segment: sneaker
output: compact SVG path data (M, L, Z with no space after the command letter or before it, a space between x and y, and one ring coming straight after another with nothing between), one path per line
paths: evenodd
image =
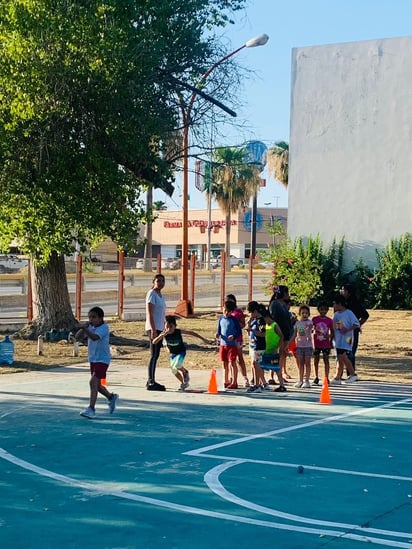
M313 380L313 384L318 385L319 385L319 379L318 377L314 377L316 378Z
M333 385L341 385L343 380L334 378L328 382L330 383L328 384Z
M258 386L256 387L254 387L252 392L255 393L262 393L262 387Z
M226 386L228 387L226 388L231 389L238 389L238 384L236 383L232 383Z
M274 380L272 379L270 379L268 383L270 384L268 385L275 385L276 384Z
M90 406L80 413L81 416L90 419L94 419L95 417L95 410L93 410Z
M252 385L251 386L247 388L246 393L253 393L255 391L256 387L257 386Z
M119 395L114 393L112 394L112 398L108 401L109 411L110 414L113 414L117 405L118 399L119 399Z
M302 387L303 388L309 388L311 387L311 383L307 380L303 382Z
M301 381L297 381L294 386L296 388L301 388L303 386L303 382Z
M165 386L160 384L156 382L151 382L153 383L148 383L146 387L148 391L164 391L166 390Z
M283 385L280 386L275 389L274 388L274 392L286 392L287 390L285 386Z
M182 383L179 388L178 391L180 392L184 392L187 387L188 386L184 383Z
M270 391L272 390L269 383L266 383L263 387L264 390Z
M183 383L186 384L186 388L189 384L190 380L189 372L188 371L184 371L183 374Z
M346 380L346 383L350 383L358 381L358 376L356 375L351 375L353 376L349 376Z

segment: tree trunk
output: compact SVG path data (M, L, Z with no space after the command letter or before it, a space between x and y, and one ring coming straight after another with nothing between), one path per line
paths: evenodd
M146 212L149 213L149 218L146 225L146 239L144 251L144 272L152 272L152 264L153 266L152 256L153 252L152 247L153 243L152 230L152 223L151 218L153 206L153 188L154 187L150 186L147 191L147 199Z
M21 334L24 338L34 339L39 335L53 329L60 330L70 330L77 324L72 309L68 290L64 256L52 251L49 262L45 267L39 267L30 262L31 267L29 275L32 281L33 309L33 321L29 326L25 328Z

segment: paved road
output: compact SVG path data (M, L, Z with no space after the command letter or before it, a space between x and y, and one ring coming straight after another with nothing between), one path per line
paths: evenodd
M118 279L116 275L106 277L86 277L83 284L84 295L82 301L82 317L86 318L90 307L97 304L103 307L107 317L116 316L118 312L118 300L104 294L109 291L113 292L118 289ZM199 310L218 310L220 306L221 287L220 282L220 272L197 276L196 281L195 301L194 306L195 312ZM152 274L135 276L126 274L124 288L133 288L141 289L141 295L134 297L126 297L124 304L124 313L134 312L144 314L145 308L144 296L147 289L151 287ZM248 300L248 279L247 272L231 273L226 280L226 292L235 293L240 306L245 307ZM27 309L25 305L17 306L12 304L8 306L3 306L0 315L0 324L4 326L11 323L26 323ZM167 283L165 292L168 308L173 310L179 301L180 287L180 274L167 275ZM254 274L253 293L253 299L267 303L268 297L264 291L265 283L269 277L269 273ZM3 295L7 291L7 295L22 295L22 286L16 283L13 287L9 282L6 286L0 284L0 291ZM69 292L73 295L75 291L74 281L68 280Z

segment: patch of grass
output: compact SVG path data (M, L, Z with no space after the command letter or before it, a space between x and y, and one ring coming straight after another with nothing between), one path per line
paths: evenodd
M358 371L361 379L366 380L412 383L411 311L386 311L372 310L368 321L363 328L357 357ZM87 362L87 348L80 345L78 357L73 357L73 346L67 342L45 343L42 356L37 356L37 341L15 340L15 363L11 366L0 366L0 374L39 370ZM112 348L113 362L146 365L149 359L148 340L144 330L144 321L126 322L115 320L108 321L113 335L111 342ZM208 369L221 367L216 345L203 345L195 338L185 337L188 350L186 364L189 369ZM190 319L178 319L178 326L198 333L209 340L214 339L219 313L204 313ZM162 352L159 361L159 367L169 368L168 352ZM296 376L295 360L289 359L288 369L291 376ZM247 366L250 362L247 353L247 338L245 334L245 357ZM314 308L312 314L316 313ZM320 367L322 372L322 361Z

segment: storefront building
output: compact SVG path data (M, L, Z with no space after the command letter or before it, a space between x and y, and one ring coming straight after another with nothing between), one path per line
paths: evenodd
M199 261L206 262L207 256L208 234L210 230L211 257L218 257L225 246L226 232L226 221L225 216L220 209L212 209L210 213L210 229L209 228L209 211L205 210L188 210L188 233L189 251L191 255L196 255ZM152 255L161 254L163 258L180 258L182 249L182 211L176 211L166 210L158 212L158 216L152 226L153 251ZM243 261L247 260L250 254L252 233L251 228L252 211L250 209L231 215L230 248L230 254ZM258 208L256 219L256 244L257 256L260 250L268 250L268 245L276 244L276 238L267 231L278 221L286 228L287 220L287 208Z

